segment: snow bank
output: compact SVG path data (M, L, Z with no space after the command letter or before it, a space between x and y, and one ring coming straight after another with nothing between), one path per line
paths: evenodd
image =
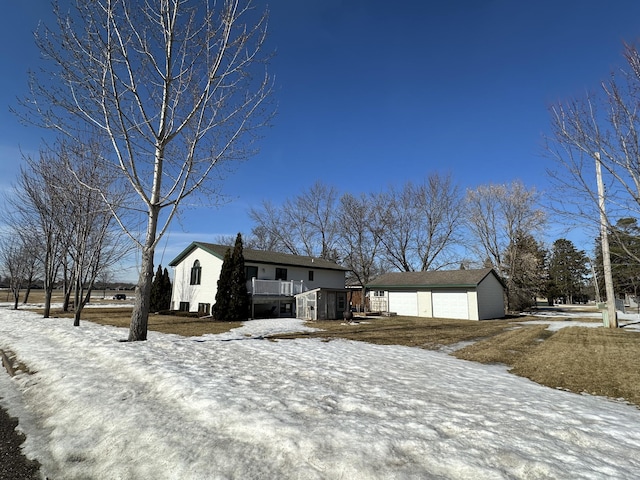
M640 451L640 413L635 407L603 399L550 389L507 373L505 368L457 360L443 353L398 346L380 346L348 341L295 340L273 341L262 339L265 334L305 328L299 320L255 320L228 334L189 338L150 332L148 342L120 343L124 330L87 323L73 329L69 320L42 319L31 313L0 309L0 348L12 350L37 373L14 378L0 374L1 401L19 420L27 436L26 453L42 463L44 472L52 478L149 479L264 479L407 479L428 478L483 479L584 478L636 478L640 462L631 452Z

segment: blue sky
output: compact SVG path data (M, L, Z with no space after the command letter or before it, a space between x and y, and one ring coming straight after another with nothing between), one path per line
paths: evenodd
M266 199L277 204L308 189L317 179L351 193L379 191L412 180L420 180L432 172L450 173L461 188L520 180L543 191L549 186L544 169L550 166L543 156L542 137L549 127L548 105L593 90L622 62L622 42L632 42L640 38L640 1L538 0L530 2L501 0L458 0L389 2L377 0L259 0L270 9L268 48L277 51L269 70L275 75L278 113L260 144L260 153L235 169L225 182L225 192L233 201L217 209L188 208L159 248L160 261L165 264L192 240L213 241L219 234L249 233L251 226L246 210ZM40 19L51 24L50 4L44 0L4 2L0 33L0 59L4 68L0 80L0 186L3 190L14 179L20 160L19 150L37 152L43 131L21 126L9 111L17 96L26 94L26 70L38 67L38 54L31 35Z

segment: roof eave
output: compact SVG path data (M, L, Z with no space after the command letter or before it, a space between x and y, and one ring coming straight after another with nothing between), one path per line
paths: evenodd
M478 286L478 284L474 283L472 284L404 284L400 285L378 284L367 284L364 288L384 288L388 289L399 288L425 288L423 289L432 288L474 288Z

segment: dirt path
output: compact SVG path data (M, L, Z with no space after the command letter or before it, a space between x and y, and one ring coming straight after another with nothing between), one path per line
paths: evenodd
M0 479L23 480L39 479L39 465L37 462L28 460L22 453L20 447L25 438L15 430L18 423L17 419L13 418L8 415L7 411L0 407Z

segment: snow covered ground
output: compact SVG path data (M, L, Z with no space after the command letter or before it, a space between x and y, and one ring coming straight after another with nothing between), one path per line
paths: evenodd
M43 464L43 473L54 479L445 479L638 478L640 467L640 409L623 403L546 388L508 373L504 367L482 365L453 358L444 353L397 346L379 346L347 341L294 340L273 342L262 338L266 333L305 329L299 320L257 320L227 334L188 338L150 332L148 342L129 343L117 341L127 336L125 330L85 323L74 329L68 319L43 319L34 314L0 306L0 348L15 352L36 374L11 377L0 371L0 403L20 419L20 428L27 434L25 452Z

